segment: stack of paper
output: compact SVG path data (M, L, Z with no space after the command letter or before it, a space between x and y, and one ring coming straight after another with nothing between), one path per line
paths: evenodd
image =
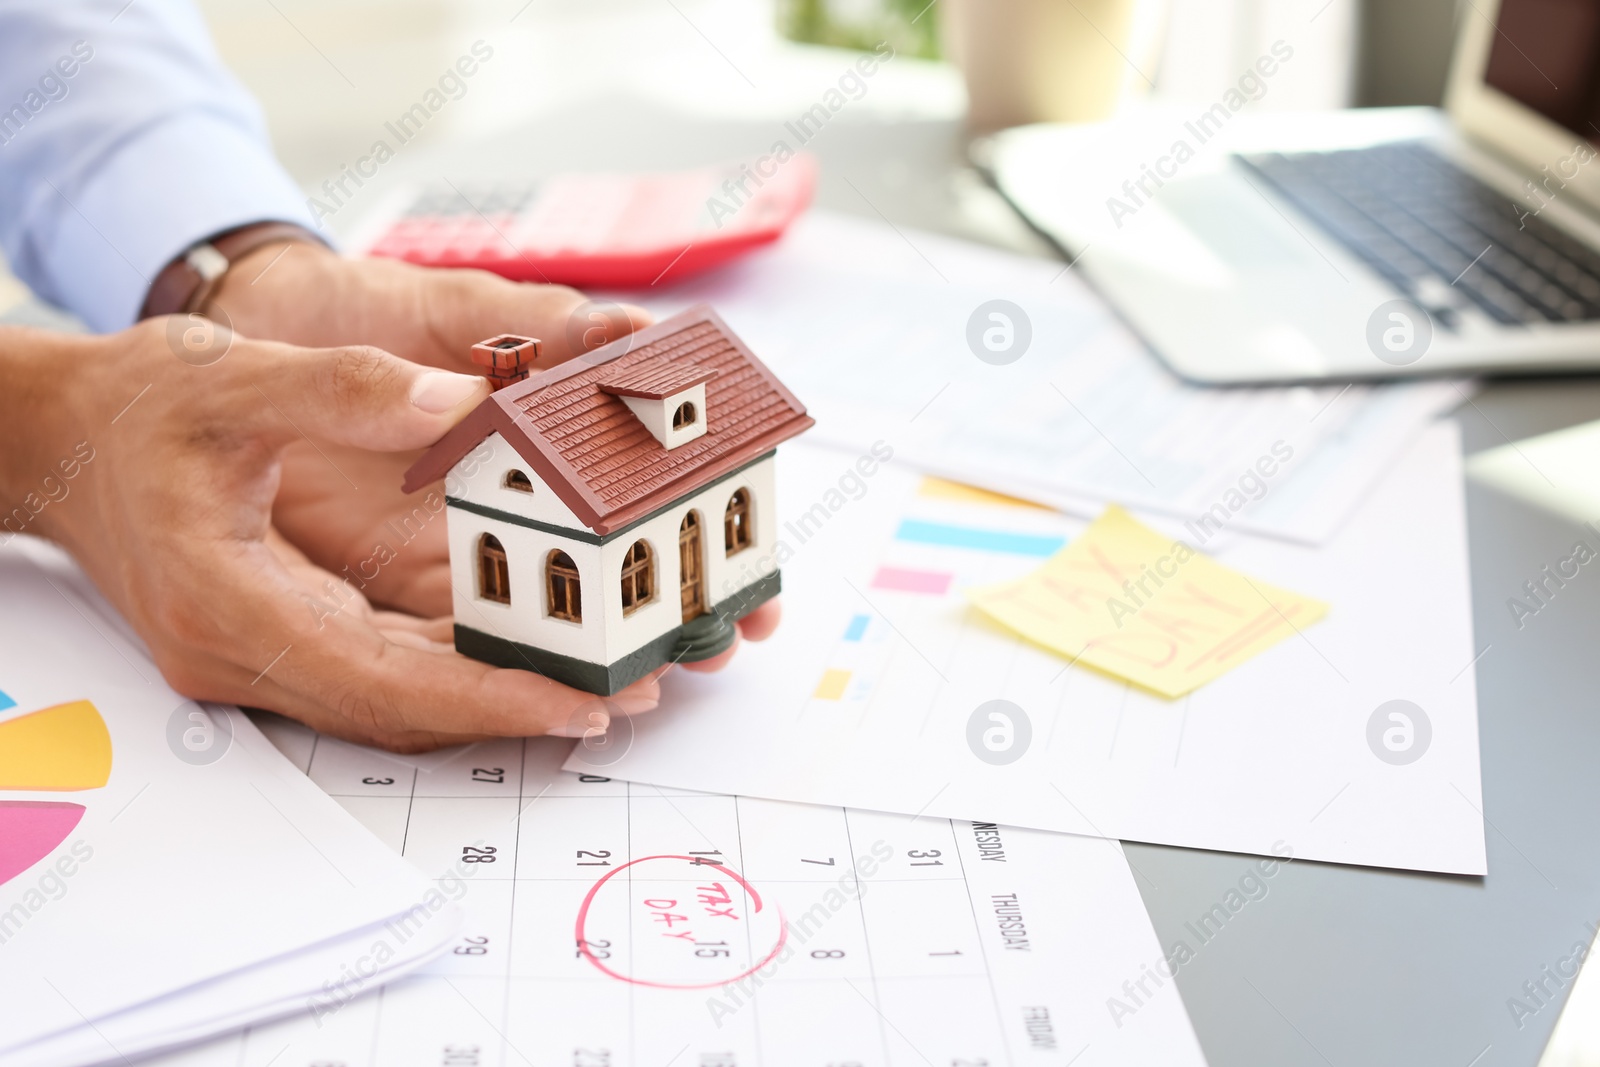
M663 314L708 301L806 404L818 425L805 438L861 450L880 440L923 469L1090 517L1110 503L1313 543L1325 541L1424 426L1467 396L1465 383L1433 381L1371 385L1210 389L1174 377L1065 265L1015 255L932 234L816 212L798 222L783 242L727 270L691 280L646 303Z
M424 963L445 947L460 923L460 909L300 775L238 711L188 702L165 685L153 663L66 557L39 542L18 537L0 553L0 882L0 1063L8 1067L115 1062L292 1012L334 1015L360 993Z
M300 767L392 848L439 880L468 910L462 935L449 955L329 1019L302 1015L209 1043L162 1066L341 1064L360 1067L413 1063L662 1067L669 1065L1049 1063L1187 1067L1204 1063L1169 964L1144 908L1120 844L992 825L654 788L559 769L573 743L553 738L484 742L446 763L398 757L320 737L297 724L267 716L262 728ZM457 842L477 839L479 862L459 862Z
M1424 434L1327 545L1317 548L1261 537L1192 545L1257 583L1261 608L1285 589L1302 597L1276 600L1286 617L1279 641L1175 700L1064 655L993 621L970 603L969 592L1017 582L1082 535L1085 523L1040 509L950 492L894 461L859 468L854 454L792 446L778 456L785 621L773 639L741 648L737 662L719 675L674 672L665 679L664 711L637 719L628 750L603 773L639 782L942 817L980 819L1044 829L1193 847L1465 874L1485 874L1472 639L1459 442L1453 424L1438 424ZM1203 619L1168 620L1183 647L1201 648L1211 636ZM1113 630L1117 620L1103 601L1089 603ZM568 769L590 771L578 750Z
M814 213L774 250L671 291L660 309L708 299L807 403L819 423L805 441L840 449L825 456L803 443L780 455L779 543L769 548L784 574L785 626L720 676L670 675L662 714L641 719L630 749L606 772L642 782L1216 849L1458 873L1485 872L1459 440L1434 418L1466 396L1471 383L1427 382L1288 388L1198 389L1170 375L1068 269L927 234ZM1184 587L1152 601L1152 566ZM1026 499L1099 521L1094 526L1023 503ZM931 471L982 490L922 477ZM1186 560L1162 559L1162 540Z

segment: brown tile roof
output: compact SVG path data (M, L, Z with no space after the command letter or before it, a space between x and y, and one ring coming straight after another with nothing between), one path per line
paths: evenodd
M617 530L776 447L814 424L800 403L709 307L701 305L495 393L446 435L407 472L404 488L409 493L441 478L482 440L497 430L585 525L601 535ZM706 434L669 452L605 384L681 381L687 376L706 381Z
M624 368L599 380L599 388L610 395L661 400L708 381L718 373L717 369L698 366L691 363L674 361L670 362L649 362Z

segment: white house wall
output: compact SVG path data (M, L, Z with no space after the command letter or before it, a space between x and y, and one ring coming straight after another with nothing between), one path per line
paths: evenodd
M610 664L680 625L678 530L684 515L692 509L700 511L704 545L705 596L708 606L720 603L771 572L771 548L777 537L774 463L771 455L730 477L696 492L603 545L595 545L450 507L447 522L456 619L459 623L490 634L598 664ZM535 487L533 496L500 487L505 472L518 457L497 434L485 441L490 450L475 450L450 477L450 495L552 524L577 525L570 512L522 465ZM580 624L548 617L544 569L547 555L556 548L569 554L579 571L584 621ZM620 580L623 560L632 544L643 537L653 548L655 599L623 617ZM506 553L512 603L500 604L478 596L478 540L484 532L498 537ZM730 497L741 487L750 493L753 544L730 558L724 551L723 517ZM556 507L566 514L564 524L551 517ZM766 569L756 569L761 560L769 561ZM465 469L476 457L477 469Z
M575 515L539 477L499 433L493 433L459 462L446 478L446 491L449 496L505 511L540 522L575 530L587 529ZM534 492L530 493L504 487L504 476L514 468L529 477Z
M486 633L594 663L607 663L604 628L590 621L592 589L599 582L601 546L584 543L450 506L447 521L454 606L456 622ZM547 616L545 560L553 549L567 553L579 571L585 620L582 624ZM477 571L479 538L487 532L499 539L507 557L511 603L503 604L480 597Z
M734 476L696 492L601 547L605 602L606 662L613 662L683 623L679 591L681 571L677 545L680 523L691 509L700 511L704 552L705 597L708 608L737 593L776 568L757 571L756 562L769 554L761 549L774 543L776 532L774 509L775 476L773 458L769 456ZM656 569L655 599L625 618L622 613L620 576L623 561L630 547L641 537L652 546ZM728 558L724 549L723 519L729 499L741 487L750 492L754 536L751 546Z

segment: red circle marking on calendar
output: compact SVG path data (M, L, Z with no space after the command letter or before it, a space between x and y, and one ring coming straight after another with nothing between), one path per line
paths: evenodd
M714 988L749 977L769 964L783 949L787 940L787 926L780 909L778 913L779 933L777 941L769 953L753 966L737 974L709 982L697 983L658 982L617 973L591 952L586 934L586 926L591 905L601 889L615 876L639 864L662 860L677 860L713 869L737 883L749 896L753 904L753 913L760 913L764 906L759 892L738 873L720 864L709 862L699 857L679 855L657 855L638 858L621 865L602 876L588 891L578 911L575 927L575 939L580 952L591 964L607 976L632 984L665 989L703 989Z

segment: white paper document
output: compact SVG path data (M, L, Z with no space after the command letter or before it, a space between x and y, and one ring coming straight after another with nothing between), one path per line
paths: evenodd
M283 1016L313 1014L363 990L371 990L413 971L444 950L460 925L453 906L449 920L422 928L413 921L393 918L281 957L213 979L33 1043L0 1058L6 1067L123 1063L128 1056L188 1045Z
M1385 468L1436 415L1462 401L1458 383L1434 381L1383 385L1212 389L1192 386L1172 375L1064 264L1018 256L941 236L813 211L775 247L644 302L662 314L708 301L806 404L818 423L807 439L860 448L882 438L922 468L1089 516L1109 501L1189 519L1221 507L1236 526L1313 543L1327 538ZM1287 449L1292 458L1276 467L1272 497L1258 496L1256 464Z
M299 1009L358 971L361 989L426 961L454 937L460 911L298 773L239 711L188 702L167 687L143 650L105 620L110 612L70 561L42 542L18 537L0 551L0 889L0 1065L108 1063Z
M897 816L643 786L559 770L572 743L550 738L486 742L439 768L402 772L377 752L321 738L286 720L269 719L262 727L349 811L424 871L445 872L438 887L466 908L470 918L453 950L421 973L357 998L164 1059L161 1067L223 1063L245 1067L478 1064L640 1067L805 1064L1202 1064L1202 1055L1118 843L941 819Z
M850 454L791 445L779 456L779 544L764 547L781 561L785 620L773 639L744 646L728 669L713 675L670 672L660 711L633 719L631 746L606 773L634 781L944 818L973 819L1114 838L1268 855L1287 847L1299 858L1466 874L1485 874L1472 631L1458 434L1453 424L1437 424L1407 451L1330 542L1319 549L1268 538L1219 536L1190 544L1255 579L1330 603L1328 615L1178 701L1153 696L1018 639L969 608L963 590L1029 573L1084 526L1044 510L956 498L899 469ZM983 738L991 726L1010 731L997 755ZM1004 701L1009 726L991 718L991 701Z

